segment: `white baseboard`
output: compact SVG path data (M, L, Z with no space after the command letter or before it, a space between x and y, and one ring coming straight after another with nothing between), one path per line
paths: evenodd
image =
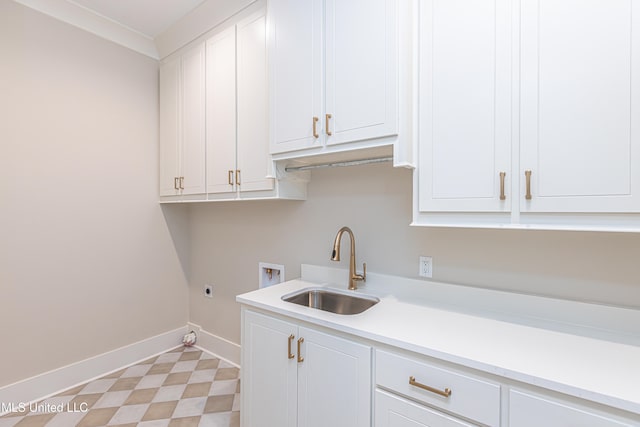
M6 404L13 403L26 403L35 402L90 381L119 370L127 366L133 365L181 345L183 335L188 332L187 327L183 327L104 353L94 357L59 368L0 388L0 401Z
M240 351L241 347L237 344L218 336L204 330L198 324L189 323L187 328L196 332L197 336L197 347L212 354L217 357L226 361L237 367L240 367Z

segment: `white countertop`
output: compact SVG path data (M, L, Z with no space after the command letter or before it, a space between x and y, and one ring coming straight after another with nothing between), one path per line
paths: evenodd
M344 290L347 286L334 283L346 283L340 270L303 266L303 278L237 296L237 301L242 304L262 309L321 326L458 364L503 377L531 384L635 413L640 415L640 346L545 328L528 326L521 321L516 323L424 304L424 295L419 295L420 291L409 292L399 282L411 280L380 275L368 274L367 284L355 292L380 297L380 302L363 313L355 315L340 315L281 301L282 296L307 287L324 286ZM621 319L635 319L639 312L633 310L629 312L622 309ZM614 308L595 306L591 309L598 315L598 310L619 310ZM469 289L469 293L480 292L494 292ZM398 281L397 285L391 286L389 281ZM590 308L578 306L578 311Z

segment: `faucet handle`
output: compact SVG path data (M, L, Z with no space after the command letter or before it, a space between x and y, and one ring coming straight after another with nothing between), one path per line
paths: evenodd
M366 263L363 263L363 273L361 274L356 273L358 272L354 272L354 274L352 280L354 280L366 282Z

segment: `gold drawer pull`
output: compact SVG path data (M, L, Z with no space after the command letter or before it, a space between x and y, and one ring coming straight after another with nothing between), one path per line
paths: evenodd
M525 170L526 184L526 193L525 198L526 200L530 200L532 199L531 190L531 175L532 171L528 170L526 172Z
M229 185L233 185L233 170L229 170L228 173L228 183Z
M174 188L175 190L179 190L180 189L178 183L179 178L178 177L174 177Z
M319 135L317 131L317 124L319 120L319 118L317 117L313 117L313 135L315 139L319 138Z
M236 179L236 183L239 187L241 184L241 170L237 169L239 170L236 170L236 174L235 175Z
M328 136L332 136L332 132L330 130L329 123L332 116L331 114L326 114L325 119L325 131Z
M409 379L409 384L411 385L425 390L442 396L447 397L451 396L452 392L449 388L445 388L444 391L434 388L428 386L420 383L416 381L414 376L410 376Z
M288 338L288 359L292 359L296 356L291 352L292 344L292 343L295 337L292 333Z
M297 341L297 347L298 357L297 359L298 363L302 363L304 360L304 359L301 355L301 345L304 341L304 338L299 338Z
M504 200L506 199L505 192L505 179L506 173L504 172L500 172L500 200Z
M180 181L179 179L180 185L180 189L183 190L184 190L184 177L180 177Z

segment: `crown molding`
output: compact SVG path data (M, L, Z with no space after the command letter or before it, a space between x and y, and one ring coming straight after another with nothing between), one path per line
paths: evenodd
M147 36L129 28L113 20L98 14L77 4L64 0L13 0L18 3L76 27L123 46L154 59L159 59L159 55L154 40Z

